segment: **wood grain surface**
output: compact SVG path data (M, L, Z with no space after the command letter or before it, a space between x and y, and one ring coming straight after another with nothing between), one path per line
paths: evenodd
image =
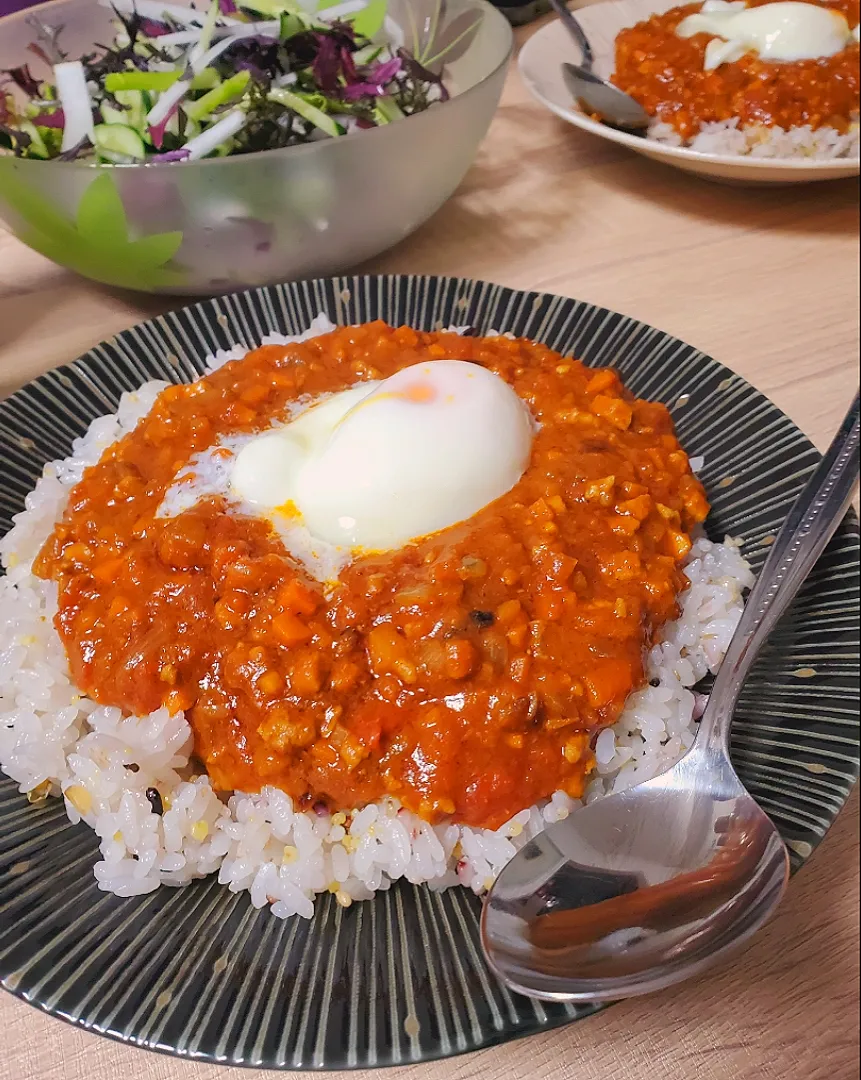
M498 115L470 173L453 199L416 235L363 269L370 271L457 274L578 297L645 320L709 352L769 395L821 447L826 446L856 387L858 346L858 194L854 182L776 189L742 189L709 184L647 161L565 126L529 100L513 70ZM459 1058L380 1073L388 1080L851 1080L858 1077L859 801L857 791L819 850L794 881L778 914L742 957L698 981L646 999L620 1005L578 1025ZM0 397L49 368L71 359L108 335L181 302L109 291L76 279L0 232ZM244 1071L185 1062L117 1045L48 1017L0 992L0 1080L239 1080Z

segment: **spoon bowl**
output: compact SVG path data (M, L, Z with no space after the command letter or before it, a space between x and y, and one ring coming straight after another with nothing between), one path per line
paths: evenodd
M758 652L819 558L849 507L858 474L859 400L857 396L835 440L788 515L749 598L716 679L692 749L672 769L647 782L588 805L529 841L497 877L482 911L482 941L489 964L510 988L531 996L560 1001L604 1001L644 994L691 977L747 941L772 913L783 895L789 872L788 854L775 826L742 786L729 759L729 737L736 701Z
M622 131L645 134L651 121L649 116L636 100L612 84L602 79L589 70L571 63L563 63L562 68L564 82L575 101L584 112L596 116L606 125Z
M494 970L514 991L549 1000L606 1001L655 991L696 973L757 932L779 903L788 880L789 864L785 846L771 821L747 793L726 759L704 760L709 751L695 749L670 771L644 784L587 807L535 837L501 873L482 915L482 936ZM701 777L707 772L710 789L703 792Z
M581 54L581 64L563 63L562 68L564 82L578 106L586 113L595 117L608 126L631 133L645 133L652 119L636 100L606 80L598 76L593 70L594 57L591 45L584 29L563 0L551 0L551 4Z

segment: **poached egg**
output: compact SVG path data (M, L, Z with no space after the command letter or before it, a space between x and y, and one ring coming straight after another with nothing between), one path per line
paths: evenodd
M829 57L841 52L852 40L857 40L857 29L853 32L844 16L840 13L818 5L787 0L750 8L741 0L706 0L699 13L688 15L676 28L677 35L686 39L703 32L714 36L705 49L704 70L713 70L725 63L734 62L749 52L754 52L764 61L788 62Z
M515 486L528 464L534 432L533 420L525 404L502 378L474 363L439 360L413 365L380 382L365 382L321 400L293 419L246 442L234 457L228 483L234 498L268 517L274 512L294 520L316 540L339 551L389 551L467 519Z

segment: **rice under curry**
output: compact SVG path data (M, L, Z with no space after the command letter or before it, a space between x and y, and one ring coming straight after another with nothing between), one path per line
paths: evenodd
M120 420L75 452L94 461L83 471L68 462L45 469L46 511L36 496L0 548L9 572L1 584L21 662L18 676L0 666L0 760L25 791L63 791L72 817L84 817L102 836L101 886L128 894L220 869L221 879L282 915L312 913L312 895L331 887L345 904L399 878L484 888L525 837L604 791L660 771L691 744L696 703L691 687L721 659L751 577L736 548L693 539L710 508L664 406L634 398L611 369L592 370L533 341L417 331L374 323L257 349L193 384L152 389L134 423ZM528 406L537 426L530 462L516 486L468 520L397 551L355 558L334 583L322 584L292 557L269 522L238 513L220 496L206 497L172 517L158 516L164 497L193 456L227 438L265 428L294 404L444 357L481 365L505 380ZM40 734L21 719L19 672L45 665L69 669L33 709ZM49 738L62 715L65 734L50 769L40 777L32 739ZM18 641L29 617L36 630Z

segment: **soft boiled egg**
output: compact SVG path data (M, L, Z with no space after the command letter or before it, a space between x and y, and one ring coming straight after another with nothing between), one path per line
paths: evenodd
M295 516L313 538L343 550L388 551L463 521L512 488L524 472L530 457L534 426L526 405L501 377L473 363L439 360L407 367L382 382L366 382L326 398L286 424L249 440L235 457L229 483L235 498L264 512L276 511Z
M699 12L683 19L676 29L677 35L686 39L702 32L715 36L705 49L704 70L714 70L723 64L736 61L749 52L755 52L762 60L784 62L823 58L836 55L852 41L854 36L845 17L840 13L818 5L790 0L750 8L740 1L706 0Z

